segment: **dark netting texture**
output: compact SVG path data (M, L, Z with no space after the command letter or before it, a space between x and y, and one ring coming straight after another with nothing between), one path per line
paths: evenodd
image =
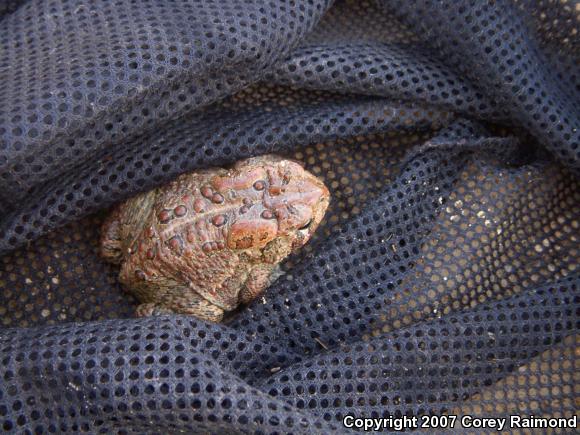
M505 433L577 433L577 427L528 428L511 425L511 418L574 419L580 405L580 66L580 4L571 0L7 0L0 1L0 431L17 434L72 433L328 434L362 432L347 419L369 418L399 421L426 418L440 427L407 426L406 431L420 433L497 433L497 427L474 426L470 421L506 420ZM280 275L262 296L228 314L220 325L177 314L136 319L137 300L119 283L119 268L98 256L101 225L114 205L139 193L161 186L181 174L211 167L229 167L239 160L271 153L299 161L328 187L331 199L327 214L309 243L282 262ZM382 425L380 432L395 432L395 426Z

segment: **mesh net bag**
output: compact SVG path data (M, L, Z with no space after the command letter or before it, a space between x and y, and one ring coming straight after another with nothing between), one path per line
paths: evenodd
M580 253L580 5L570 0L364 0L246 0L0 0L0 427L8 433L347 433L358 428L343 425L345 416L379 418L464 416L506 418L512 415L558 418L574 417L580 398L578 385ZM118 282L118 268L98 257L99 229L111 206L142 191L165 184L179 174L268 153L299 159L331 189L331 205L321 226L309 244L282 264L283 274L263 295L220 325L185 316L134 317L136 301ZM419 432L461 430L474 433L495 432L494 428L475 428L460 419L451 427L414 427ZM531 433L533 429L507 427L513 433Z

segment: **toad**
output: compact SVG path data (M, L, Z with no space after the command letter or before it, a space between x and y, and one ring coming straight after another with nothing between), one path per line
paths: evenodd
M117 206L103 223L100 245L101 255L109 262L120 264L120 282L141 301L136 314L142 316L170 313L189 314L208 321L220 322L226 312L257 298L279 275L280 261L306 244L321 222L329 204L330 193L321 180L307 171L297 162L272 155L266 155L237 162L231 169L214 168L183 174L167 185L138 195Z

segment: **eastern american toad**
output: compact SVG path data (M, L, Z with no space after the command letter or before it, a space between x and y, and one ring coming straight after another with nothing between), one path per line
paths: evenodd
M117 206L103 224L101 242L101 254L107 260L121 265L119 281L143 303L136 309L139 316L172 312L193 315L210 321L221 322L224 313L257 297L277 276L278 265L284 258L304 245L319 225L329 204L330 194L323 182L303 168L299 163L272 155L265 155L238 162L230 169L215 168L184 174L165 186L138 195Z

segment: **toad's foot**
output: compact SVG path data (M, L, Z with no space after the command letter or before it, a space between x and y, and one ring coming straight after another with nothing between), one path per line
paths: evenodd
M197 300L188 301L187 305L180 305L179 307L171 308L160 304L150 303L145 303L138 306L136 310L136 315L140 317L157 316L171 314L179 314L192 315L203 320L214 322L221 322L223 318L224 312L222 309L208 302L201 298Z

